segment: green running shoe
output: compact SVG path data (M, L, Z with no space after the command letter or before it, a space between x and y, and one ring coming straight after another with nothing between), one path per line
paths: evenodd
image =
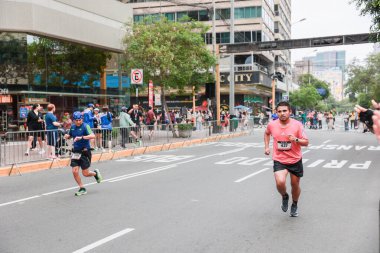
M87 194L87 192L85 188L80 188L78 192L75 193L75 196L79 196Z
M103 179L100 173L99 169L95 169L94 172L97 174L94 176L97 182L97 183L101 183Z

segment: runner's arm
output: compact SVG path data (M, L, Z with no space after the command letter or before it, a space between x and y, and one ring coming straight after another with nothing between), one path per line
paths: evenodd
M86 125L86 127L87 135L83 135L82 138L83 139L87 140L94 139L95 139L95 135L92 131L89 125Z
M270 153L269 143L270 141L270 133L267 133L267 129L264 134L264 139L265 149L264 151L266 155L269 155Z

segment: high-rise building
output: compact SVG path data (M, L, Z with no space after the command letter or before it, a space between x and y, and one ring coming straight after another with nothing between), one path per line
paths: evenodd
M343 99L343 90L345 78L344 73L346 69L346 51L327 51L325 52L319 52L314 56L303 57L302 61L296 61L294 66L293 73L293 81L298 82L300 76L306 74L310 74L323 81L327 82L330 86L331 93L334 98L339 101Z
M249 1L235 0L233 4L234 17L233 28L231 24L231 0L214 0L216 9L215 22L216 39L215 44L226 44L231 43L231 29L234 33L234 43L269 41L291 39L291 0L255 0ZM285 92L286 75L290 65L290 50L283 51L241 52L234 55L235 85L235 104L251 103L260 102L267 106L271 96L271 77L276 71L283 74L278 83L277 100L281 100L281 93ZM203 22L210 26L209 32L204 35L205 42L212 51L212 20L213 0L172 0L168 1L146 0L123 0L121 1L132 6L134 18L134 22L140 22L145 17L162 15L173 21L177 21L186 15L194 20ZM227 103L229 94L229 84L230 60L229 55L220 55L221 75L221 101ZM244 79L247 74L251 78Z

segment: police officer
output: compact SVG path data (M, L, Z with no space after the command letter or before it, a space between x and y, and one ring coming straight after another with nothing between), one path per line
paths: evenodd
M68 134L65 135L65 139L74 138L73 151L70 165L72 168L73 176L80 188L78 192L75 193L76 196L85 195L87 192L82 183L81 179L79 175L79 167L81 167L83 176L88 177L95 177L98 184L102 181L102 177L98 169L91 171L89 170L91 163L91 159L90 140L96 138L92 131L89 125L83 122L83 116L81 112L77 111L73 113L73 117L74 123L71 127Z

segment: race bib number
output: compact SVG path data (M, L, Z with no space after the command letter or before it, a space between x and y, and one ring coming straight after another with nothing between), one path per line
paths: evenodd
M290 150L292 145L293 144L289 141L277 141L277 149L281 151L283 151Z
M71 159L75 160L79 160L81 157L81 153L74 153L71 155Z

